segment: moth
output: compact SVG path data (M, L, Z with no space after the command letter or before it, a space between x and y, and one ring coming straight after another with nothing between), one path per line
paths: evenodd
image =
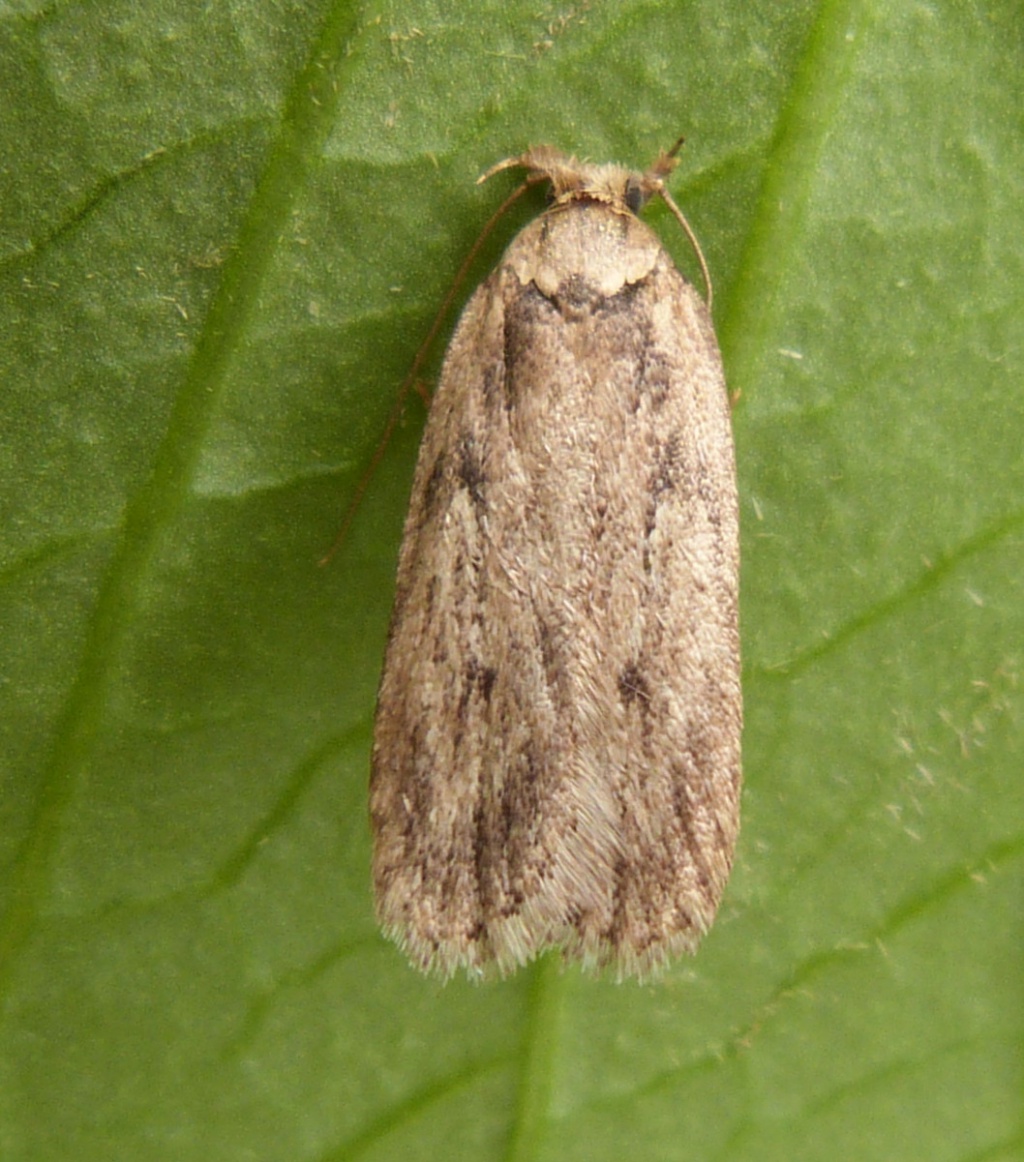
M423 434L400 554L394 605L376 712L370 793L376 911L380 925L420 970L440 975L501 976L552 948L587 969L646 980L680 953L692 952L714 919L730 870L739 826L741 703L738 615L738 514L729 402L709 308L637 212L656 193L686 225L664 186L675 149L645 173L579 162L548 146L502 161L483 177L514 166L551 185L550 206L515 237L495 270L471 296L451 340Z

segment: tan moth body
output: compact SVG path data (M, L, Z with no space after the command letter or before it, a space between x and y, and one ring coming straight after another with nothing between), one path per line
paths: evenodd
M632 207L658 191L672 163L664 157L647 175L584 163L538 148L497 168L518 164L552 181L554 203L520 233L466 307L450 345L422 441L400 556L395 602L377 709L371 785L376 906L380 924L421 970L505 974L551 947L591 968L609 968L618 976L648 977L678 953L692 951L713 921L731 866L738 828L741 712L738 622L738 518L729 405L709 310Z

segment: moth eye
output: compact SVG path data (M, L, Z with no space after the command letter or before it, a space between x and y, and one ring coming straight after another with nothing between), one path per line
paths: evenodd
M634 178L627 179L624 201L628 209L635 214L639 213L646 200L644 192L640 182Z

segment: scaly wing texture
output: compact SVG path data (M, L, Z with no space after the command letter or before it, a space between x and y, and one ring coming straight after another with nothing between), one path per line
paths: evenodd
M552 945L589 966L645 977L678 952L692 950L713 919L730 868L738 824L740 703L737 616L738 539L731 430L720 360L706 308L645 225L605 207L588 203L539 219L514 241L501 265L471 299L453 339L424 435L401 554L396 601L378 708L371 791L377 909L382 924L421 969L507 972Z

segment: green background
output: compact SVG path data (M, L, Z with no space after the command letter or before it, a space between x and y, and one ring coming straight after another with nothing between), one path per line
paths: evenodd
M21 1L0 6L0 1158L7 1160L675 1160L1004 1160L1024 1158L1021 1110L1024 1007L1024 406L1024 15L1018 2L834 3L494 0L359 6L318 0L99 0L86 4ZM493 161L539 142L643 168L682 132L689 141L671 187L706 248L734 412L742 507L746 790L738 861L718 922L699 954L650 988L592 980L548 962L486 987L421 980L377 934L370 909L366 791L372 710L401 523L423 409L413 397L336 558L320 568L415 352L460 262L514 177L473 184ZM687 271L694 262L671 216L655 205L647 215ZM535 198L499 226L480 271L540 204Z

